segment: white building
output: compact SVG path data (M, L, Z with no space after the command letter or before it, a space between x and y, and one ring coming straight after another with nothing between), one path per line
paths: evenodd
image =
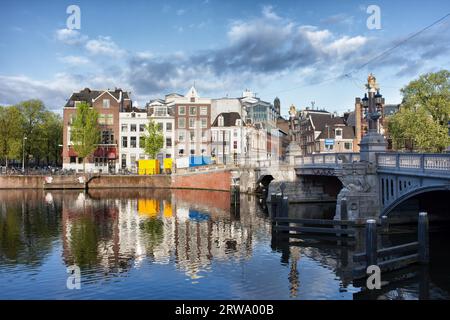
M164 137L164 144L163 148L158 155L158 159L170 158L174 158L175 154L175 148L174 150L175 140L175 119L173 115L173 108L170 103L166 103L165 101L157 99L151 101L147 105L149 119L157 123L163 133Z
M137 169L137 161L141 159L148 159L149 157L145 153L143 148L143 138L146 133L146 126L149 122L147 116L147 112L143 111L138 112L134 111L130 112L119 112L119 119L120 141L120 153L119 160L121 169L127 169L135 173Z
M217 163L222 163L229 164L233 163L238 164L242 156L244 147L243 144L244 129L241 117L238 112L225 112L219 114L215 119L211 127L212 143L211 149L211 154L215 159Z

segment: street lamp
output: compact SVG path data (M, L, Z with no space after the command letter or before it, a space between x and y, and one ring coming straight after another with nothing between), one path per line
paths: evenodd
M27 138L25 135L23 138L23 151L22 166L22 173L26 172L25 171L25 140L27 140Z
M374 76L370 73L366 87L368 91L362 100L362 106L364 109L364 117L368 123L368 131L362 139L360 145L361 155L360 157L361 161L365 161L375 163L376 161L376 153L386 151L386 141L383 135L379 134L379 125L378 121L381 116L383 101L382 95L380 94L378 85Z

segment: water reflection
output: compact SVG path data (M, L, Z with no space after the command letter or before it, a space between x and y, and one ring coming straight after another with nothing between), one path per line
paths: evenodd
M274 236L266 206L254 197L243 195L236 197L230 193L186 190L120 190L93 190L88 193L73 191L58 191L46 192L36 191L12 192L0 191L0 286L5 289L0 292L2 298L109 298L276 299L387 299L448 298L449 279L442 264L431 264L429 269L421 271L414 281L396 283L382 292L368 294L352 281L352 254L361 251L361 246L344 241L334 242L302 238ZM308 218L326 218L332 211L332 204L290 205L290 216ZM66 274L65 267L78 264L82 271L82 289L79 293L65 289ZM405 240L401 237L394 236L381 239L388 246ZM442 262L445 254L436 250L431 252L436 261ZM39 286L29 286L31 280Z

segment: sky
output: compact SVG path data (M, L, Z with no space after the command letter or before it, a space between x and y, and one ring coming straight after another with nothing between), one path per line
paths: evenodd
M133 100L142 106L151 99L163 98L165 94L176 92L183 94L194 84L200 96L210 98L239 97L246 88L262 99L272 102L276 96L281 100L282 114L286 115L291 103L298 108L314 105L318 108L341 112L354 108L355 97L363 96L368 74L372 72L376 77L387 103L401 103L400 89L421 74L450 68L450 16L406 42L401 41L450 13L450 0L408 1L320 0L312 1L194 0L188 1L94 0L84 1L46 0L36 1L0 0L2 11L0 22L0 105L7 105L34 98L43 100L48 109L59 113L72 92L88 87L92 89L106 89L121 88L131 93ZM71 14L65 11L71 4L80 7L80 29L68 28L67 21ZM368 28L367 20L372 21L373 11L367 12L369 5L377 5L380 10L380 28ZM366 65L372 58L399 44L397 48Z

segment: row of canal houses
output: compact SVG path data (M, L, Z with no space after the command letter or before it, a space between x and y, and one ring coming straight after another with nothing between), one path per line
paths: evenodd
M86 102L99 112L98 122L101 129L101 141L94 153L86 159L86 170L92 172L120 172L124 170L136 172L138 160L148 158L143 149L143 138L146 133L145 126L152 120L158 124L164 135L164 145L158 155L158 159L171 158L177 163L177 159L204 158L217 163L234 164L272 159L277 161L283 157L283 151L287 144L288 124L280 115L280 103L277 97L273 104L262 100L249 90L244 91L240 98L223 98L215 99L200 97L193 85L185 95L174 93L168 94L162 99L151 100L142 108L137 107L133 102L129 93L121 89L107 90L93 90L86 88L71 95L64 107L63 114L64 127L63 134L63 168L80 171L83 167L83 159L79 157L73 148L71 137L71 125L79 103ZM278 124L287 124L283 127Z

